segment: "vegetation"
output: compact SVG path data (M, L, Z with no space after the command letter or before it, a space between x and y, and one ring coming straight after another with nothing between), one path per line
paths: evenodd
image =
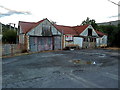
M83 21L82 20L82 25L84 25L88 24L92 25L94 29L97 29L98 25L97 25L95 20L94 19L90 19L88 16L87 19Z
M115 46L120 47L119 37L120 35L120 24L117 25L119 26L109 25L102 25L98 26L98 30L102 32L107 34L108 36L108 45L111 46Z
M120 35L120 24L117 25L119 26L111 25L102 25L98 26L95 21L96 20L91 19L87 17L87 19L82 22L82 25L91 24L93 27L95 29L107 34L108 36L108 46L115 46L120 47L119 37Z
M108 46L115 46L120 47L119 37L120 35L120 24L117 25L119 26L109 25L101 25L99 26L97 25L95 20L93 19L91 19L87 17L87 19L82 22L82 25L89 24L90 24L94 27L93 28L107 34L108 36ZM16 43L17 32L16 32L12 26L11 25L11 29L10 31L10 26L8 25L4 25L3 23L2 28L3 26L2 35L3 33L2 42L5 43Z
M3 33L2 42L5 43L10 43L11 44L16 43L17 33L15 29L14 31L14 29L11 25L11 30L10 31L10 26L8 25L6 25L2 24L2 35Z

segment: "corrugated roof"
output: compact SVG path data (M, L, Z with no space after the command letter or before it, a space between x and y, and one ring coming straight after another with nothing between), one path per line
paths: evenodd
M108 35L97 30L95 30L98 35L101 36Z
M72 27L68 26L58 25L53 25L62 33L63 31L63 34L68 34L75 35L79 35L77 33Z
M43 20L36 22L29 22L19 21L19 25L21 28L24 34L28 32L32 29L36 27L38 25L45 20L47 19L43 19Z
M74 35L78 35L84 31L89 25L87 25L75 26L71 27L73 26L68 26L58 25L54 25L61 33L63 29L63 34L69 34Z
M80 34L90 25L83 25L79 26L77 26L71 27L79 34Z
M27 22L19 21L19 25L21 28L23 33L27 33L30 29L31 30L32 27L36 25L36 23L32 22L34 23L30 22Z
M54 24L55 28L61 32L62 33L63 31L63 34L70 34L76 36L80 35L89 25L85 25L75 26L68 26L58 25ZM19 21L19 25L21 28L24 34L28 32L32 29L34 28L42 22L48 18L41 20L42 21L34 22L29 22ZM101 36L106 35L108 34L105 34L101 32L100 32L97 30L95 30L98 35Z

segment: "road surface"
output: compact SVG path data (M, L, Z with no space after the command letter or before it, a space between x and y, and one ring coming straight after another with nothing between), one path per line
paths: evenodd
M100 49L84 49L80 50L72 50L74 51L68 50L63 51L47 52L43 52L34 54L19 56L9 58L5 58L4 57L2 65L3 64L2 72L3 83L2 87L5 88L118 88L118 57L119 53L117 51Z

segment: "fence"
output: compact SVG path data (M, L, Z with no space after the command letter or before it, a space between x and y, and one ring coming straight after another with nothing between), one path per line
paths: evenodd
M2 55L4 56L9 55L13 55L17 53L21 53L22 51L21 47L23 46L19 44L2 44Z

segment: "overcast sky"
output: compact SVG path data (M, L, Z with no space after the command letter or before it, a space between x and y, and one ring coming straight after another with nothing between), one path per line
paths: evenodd
M42 20L43 18L47 18L50 20L57 22L57 24L71 26L80 25L82 21L86 19L88 17L91 19L95 19L97 23L111 21L117 20L118 18L118 6L112 3L107 0L0 0L0 22L5 23L3 24L13 23L18 24L18 20L19 21L36 22ZM120 0L110 0L113 1L116 3L120 2L118 1Z

